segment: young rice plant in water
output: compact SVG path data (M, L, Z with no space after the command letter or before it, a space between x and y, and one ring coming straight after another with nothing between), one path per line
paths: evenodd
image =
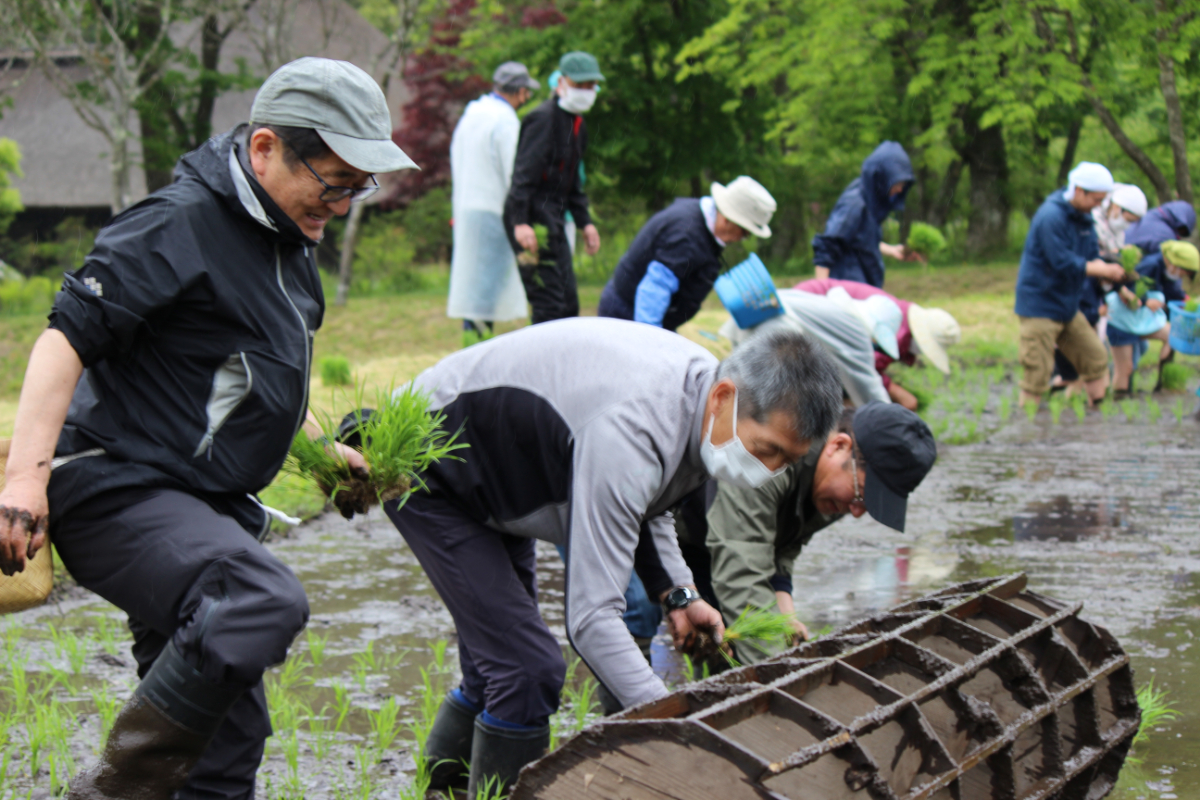
M330 387L347 386L352 383L351 369L348 359L342 356L331 356L320 360L320 370L323 384Z
M456 442L458 433L450 434L443 429L444 414L430 412L428 396L410 384L399 391L379 390L370 415L355 412L357 423L346 435L357 435L362 442L361 451L370 472L366 476L352 473L348 461L326 443L336 440L338 426L329 414L316 412L323 432L323 440L311 440L303 430L297 433L284 469L311 478L341 508L348 507L361 512L375 502L381 503L406 496L413 489L421 486L420 473L434 463L467 446ZM356 395L356 408L363 409L361 389Z

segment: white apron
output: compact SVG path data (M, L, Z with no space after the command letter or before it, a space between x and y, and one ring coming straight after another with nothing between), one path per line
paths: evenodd
M526 298L517 268L517 263L502 220L503 209L512 175L520 129L518 117L508 102L490 93L468 104L455 130L451 144L453 224L453 245L447 313L449 317L481 321L501 321L522 318L527 315Z

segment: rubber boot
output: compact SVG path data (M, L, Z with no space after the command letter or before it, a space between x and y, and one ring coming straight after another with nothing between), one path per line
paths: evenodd
M77 776L71 783L67 800L169 800L184 784L191 770L205 751L229 709L243 695L244 687L210 682L204 678L168 643L115 721L98 764Z
M450 692L441 704L427 738L423 755L428 765L430 780L429 789L440 791L450 788L463 788L467 785L466 764L470 759L475 728L475 720L478 713Z
M525 765L542 757L549 745L549 725L533 728L518 730L488 724L480 717L475 720L470 763L470 777L467 792L467 800L477 800L481 791L486 791L484 797L490 799L504 793L515 783L519 772Z

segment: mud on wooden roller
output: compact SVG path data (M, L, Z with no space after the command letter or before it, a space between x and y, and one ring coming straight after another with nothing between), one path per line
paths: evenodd
M1082 604L1069 605L1025 590L1025 574L968 582L925 596L792 649L768 661L727 672L598 722L523 770L510 800L605 800L789 798L803 800L1095 800L1110 793L1141 720L1128 657L1109 631L1078 618Z

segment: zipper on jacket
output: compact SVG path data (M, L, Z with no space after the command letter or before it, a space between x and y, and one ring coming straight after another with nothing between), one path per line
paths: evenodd
M295 312L302 328L305 346L305 359L303 393L303 401L300 408L299 417L293 433L293 438L299 431L305 421L309 391L311 360L311 342L306 322L302 314L288 293L283 280L281 259L278 243L275 248L277 275L277 281L284 296ZM304 249L306 258L310 254L307 245Z
M193 458L197 457L202 453L206 452L207 460L212 461L212 453L215 437L219 431L251 393L253 382L253 375L244 352L239 352L238 355L245 371L246 383L245 390L242 395L223 417L214 424L210 417L209 425L204 437L194 453Z

